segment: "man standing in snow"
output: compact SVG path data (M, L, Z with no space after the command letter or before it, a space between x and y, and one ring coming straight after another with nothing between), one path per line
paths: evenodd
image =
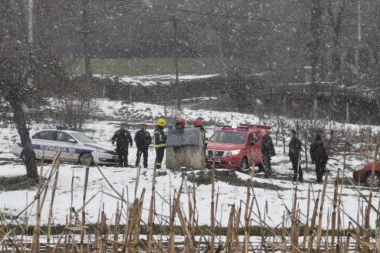
M166 139L167 137L164 131L164 128L166 124L166 122L163 118L159 118L157 121L156 127L154 131L154 145L156 152L155 165L156 169L161 169L163 159L166 146Z
M131 135L129 131L125 129L123 125L121 125L120 129L116 131L111 139L112 143L113 146L116 140L116 151L119 157L119 165L122 167L128 167L128 148L130 144L131 148L133 144Z
M292 132L292 137L289 143L289 153L288 153L290 160L291 161L294 174L293 175L293 181L297 181L297 173L298 175L298 179L301 183L303 180L303 174L301 166L301 159L302 143L297 136L296 131L292 129L291 134Z
M263 136L262 140L261 151L264 157L263 165L264 167L266 177L270 177L273 173L271 166L271 157L276 155L273 143L271 138L268 132L264 130L260 132Z
M148 154L148 148L152 141L152 139L149 132L147 131L146 130L146 126L147 125L143 124L140 130L136 132L134 139L136 144L137 150L136 158L136 162L135 164L137 168L140 164L141 155L143 155L143 164L144 168L147 168Z
M179 118L175 124L175 129L183 129L181 130L185 129L186 125L186 120L183 118Z
M206 131L202 124L201 120L198 118L194 120L194 124L193 122L195 128L199 128L201 133L202 141L203 139L204 146L206 149Z
M321 139L321 138L320 134L317 134L314 143L311 144L310 149L310 154L312 161L315 165L316 170L317 182L318 183L322 183L322 178L325 173L326 169L326 165L328 160L328 156L325 148Z

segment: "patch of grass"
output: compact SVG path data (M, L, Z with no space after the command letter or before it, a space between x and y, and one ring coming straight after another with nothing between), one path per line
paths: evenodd
M36 186L38 185L38 179L31 179L29 178L25 175L21 176L7 177L0 177L0 190L3 191L9 191L22 190L31 189Z
M118 59L112 59L96 58L91 60L92 70L94 74L101 74L123 76L155 75L160 75L175 74L175 66L173 58L150 58L128 59L124 58ZM178 67L180 75L186 75L191 74L200 75L222 73L222 68L223 64L219 58L180 58L178 61ZM72 73L76 75L84 74L84 64L83 59L77 59L70 68Z
M215 173L216 180L224 182L230 185L245 187L247 186L248 182L248 180L244 180L239 177L236 173L240 173L233 170L216 170ZM192 182L195 182L198 186L203 184L206 185L211 184L211 180L212 172L211 170L204 170L206 171L201 171L197 173L192 173L187 176L187 179ZM274 190L285 190L285 188L280 187L271 183L265 183L253 182L253 187Z
M279 186L272 183L265 183L267 182L262 183L258 182L253 182L253 187L255 188L259 188L271 190L277 191L288 190L288 188L284 188Z
M206 185L211 184L211 172L209 171L201 171L195 174L193 173L189 175L188 176L188 180L192 182L195 182L198 186L203 184Z
M23 163L21 159L9 158L2 158L1 162L0 160L0 165L4 165L15 162L17 163L21 163L21 162Z
M346 178L341 178L337 179L334 179L338 181L338 185L345 185L350 186L352 185L350 181ZM351 177L351 181L353 180Z
M290 231L291 233L290 228L274 228L255 225L249 226L249 236L262 236L269 237L273 235L278 235L286 231L289 235ZM31 225L26 229L18 225L8 224L7 227L8 231L12 229L15 234L21 235L33 235L34 230L35 226ZM200 235L205 236L211 228L207 225L200 226L196 226L194 231L194 235ZM58 224L54 226L51 226L50 231L53 235L64 233L66 229L66 225ZM169 226L153 224L153 233L158 234L164 233L170 229ZM221 227L217 226L215 229L215 234L220 235L227 235L230 229L226 227ZM177 236L181 235L182 236L186 235L183 228L180 226L173 226L174 231ZM100 232L96 226L89 226L89 228L85 231L89 234L94 234ZM142 225L140 233L144 235L147 234L148 228L146 225ZM346 235L351 233L355 233L355 231L346 229L341 231L341 235ZM244 226L235 231L239 235L244 235L245 231ZM43 234L47 233L49 228L45 225L42 225L40 228ZM7 218L13 218L3 213L0 215L0 220ZM299 230L299 234L304 234L305 226L301 225ZM120 224L118 228L120 232L125 230L125 225ZM116 226L112 225L108 229L108 231L114 231L115 227ZM322 232L324 234L331 233L331 231L323 229ZM72 231L71 233L76 234L80 234L80 230L76 231ZM373 230L372 232L374 235L375 233Z

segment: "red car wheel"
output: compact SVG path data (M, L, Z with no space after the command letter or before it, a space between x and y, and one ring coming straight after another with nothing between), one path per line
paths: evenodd
M372 176L372 171L371 173L367 173L365 176L364 181L367 186L371 186ZM376 187L380 186L380 175L379 173L375 173L375 175L373 181L373 185Z

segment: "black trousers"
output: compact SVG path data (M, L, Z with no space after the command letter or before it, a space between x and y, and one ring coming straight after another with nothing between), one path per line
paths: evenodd
M147 168L148 160L148 148L144 149L140 149L138 148L136 156L136 167L140 165L141 157L142 155L143 157L143 164L144 168Z
M324 182L322 180L324 173L325 175L326 170L326 166L327 162L325 161L316 161L315 165L316 167L317 182L320 183Z
M118 155L119 159L119 164L121 167L125 167L129 166L128 163L128 147L117 147L116 151Z
M160 169L162 164L162 162L164 155L165 147L160 147L155 149L156 151L155 165L157 169Z
M273 173L271 165L271 157L268 155L264 155L264 159L263 163L265 174L268 177L272 175Z
M293 180L296 180L297 178L297 170L298 172L298 180L302 181L303 179L303 174L302 169L300 165L300 161L299 161L298 157L290 157L290 159L291 161L294 174L293 175Z

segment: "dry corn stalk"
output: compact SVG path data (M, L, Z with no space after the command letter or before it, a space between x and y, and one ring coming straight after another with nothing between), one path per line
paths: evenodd
M41 223L41 213L46 197L48 190L48 183L57 170L59 166L59 160L61 152L58 152L54 157L52 165L48 179L49 181L48 181L44 183L43 180L43 165L41 165L39 181L38 194L36 195L37 203L36 225L35 225L32 244L31 247L31 252L35 251L36 252L40 252L39 246L40 242L40 237L41 227L40 229Z
M293 206L291 216L291 252L295 252L299 251L299 244L298 240L299 234L299 219L297 209L297 186L296 189L294 192Z
M85 179L83 196L82 215L81 231L80 248L80 253L84 253L84 239L86 230L85 229L85 223L86 217L85 210L86 202L86 198L88 186L89 168L90 170L89 164L87 167L86 165ZM90 161L89 162L90 164Z
M155 195L156 175L156 166L154 166L153 176L152 183L152 189L151 194L152 194L150 203L148 221L147 240L147 250L148 252L152 252L153 232L154 215L155 211Z

